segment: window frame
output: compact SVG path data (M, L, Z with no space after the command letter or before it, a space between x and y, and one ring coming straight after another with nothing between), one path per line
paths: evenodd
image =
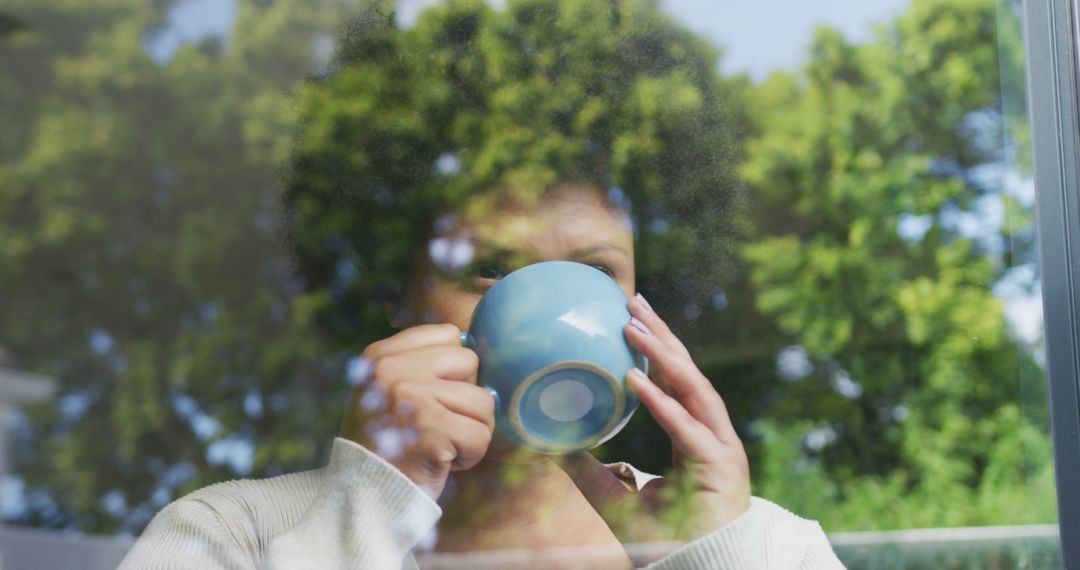
M1080 480L1080 186L1080 125L1077 118L1080 113L1080 52L1078 20L1080 16L1080 0L1024 0L1027 78L1036 200L1036 219L1042 287L1051 426L1054 454L1063 568L1080 568L1080 541L1065 538L1080 536L1080 485L1068 484Z

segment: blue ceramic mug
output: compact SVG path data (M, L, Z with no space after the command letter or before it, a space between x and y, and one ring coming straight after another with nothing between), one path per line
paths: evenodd
M560 454L590 448L611 438L626 425L639 403L624 379L633 366L646 370L646 359L627 344L623 329L630 318L625 294L609 276L594 267L574 262L556 261L528 265L501 278L480 300L474 312L468 333L463 334L463 343L479 354L478 384L492 392L496 400L496 432L517 445L547 454Z

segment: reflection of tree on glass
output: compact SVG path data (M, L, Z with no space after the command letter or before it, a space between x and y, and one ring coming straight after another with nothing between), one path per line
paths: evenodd
M636 291L655 299L660 313L709 294L724 266L738 222L732 168L740 119L727 109L712 50L662 17L650 1L612 5L574 0L536 0L495 11L482 2L452 2L427 12L412 31L395 30L379 8L349 31L331 71L311 84L305 96L303 128L289 177L287 203L299 267L310 296L310 310L330 336L347 345L368 345L354 367L354 387L327 469L208 488L173 504L157 516L127 561L134 568L156 559L187 560L194 566L311 565L395 566L433 527L437 552L606 545L607 564L629 565L620 545L629 541L686 539L690 543L658 562L663 567L840 567L819 526L750 496L749 466L723 401L670 328ZM493 400L475 381L478 358L458 340L483 292L506 273L533 262L557 259L587 263L609 274L627 295L633 320L624 330L628 340L651 360L657 383L634 371L627 381L672 441L675 469L668 477L647 479L624 465L606 466L584 452L553 459L492 442Z

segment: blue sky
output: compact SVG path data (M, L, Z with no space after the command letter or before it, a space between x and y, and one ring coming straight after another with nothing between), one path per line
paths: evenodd
M162 32L146 42L145 46L155 60L161 62L168 59L177 48L184 43L195 42L208 37L227 37L235 20L237 8L235 0L178 0L170 10L166 29Z
M876 23L887 21L907 7L907 0L815 0L811 1L773 0L662 0L663 8L686 26L724 48L726 54L721 66L727 72L747 72L758 81L777 69L794 69L805 63L804 54L816 27L824 24L840 30L850 41L871 40Z

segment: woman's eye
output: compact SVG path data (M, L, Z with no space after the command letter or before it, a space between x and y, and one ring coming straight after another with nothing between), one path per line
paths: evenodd
M480 278L485 279L496 280L500 278L504 275L503 271L500 267L493 265L486 265L480 267L475 271L475 275Z

